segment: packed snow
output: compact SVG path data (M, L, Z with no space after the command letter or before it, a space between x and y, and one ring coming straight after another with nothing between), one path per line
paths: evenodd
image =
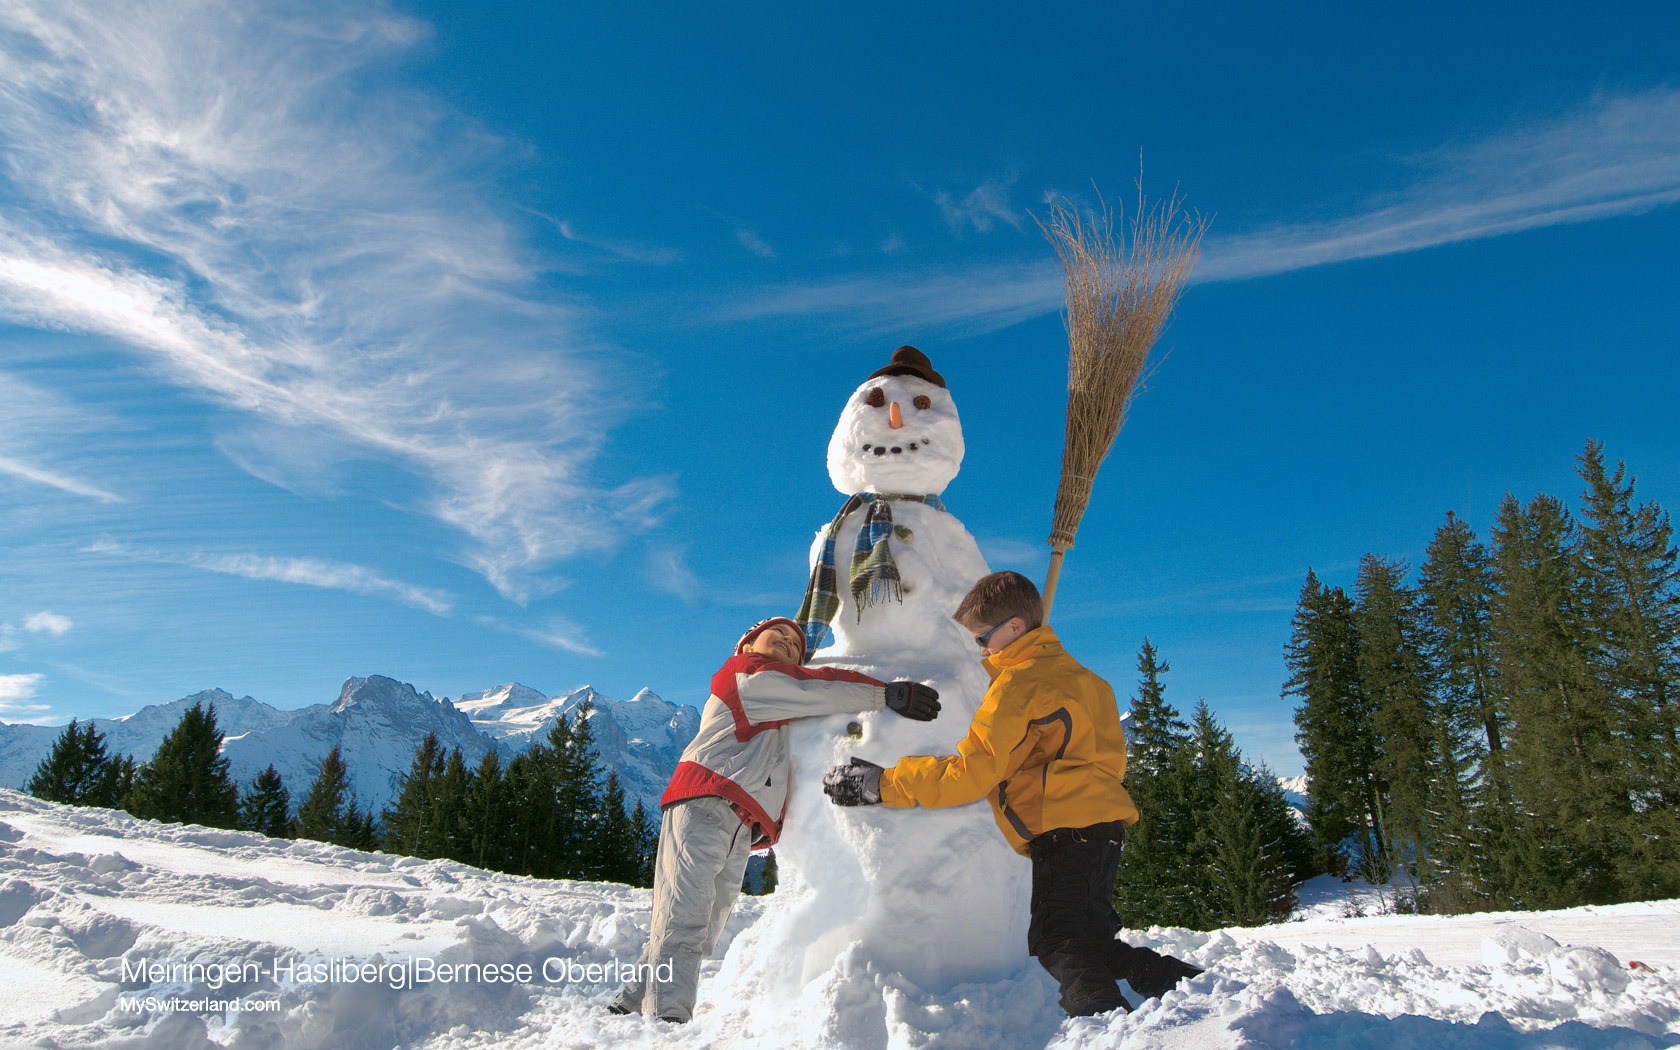
M680 1048L982 1047L987 1048L1448 1048L1634 1050L1680 1045L1680 900L1547 912L1445 917L1378 915L1387 895L1319 880L1294 923L1208 933L1152 928L1126 936L1193 960L1210 972L1131 1012L1069 1021L1058 1014L1053 984L1034 963L1001 981L930 993L893 974L876 974L888 1012L878 1019L866 1001L822 1028L799 1027L776 1000L722 996L721 962L708 964L695 1021L685 1027L605 1012L620 967L633 964L648 932L650 892L621 886L504 876L463 866L132 818L120 812L66 807L0 790L0 1047L314 1048L352 1050L658 1046ZM742 898L717 955L744 948L763 914L763 899Z

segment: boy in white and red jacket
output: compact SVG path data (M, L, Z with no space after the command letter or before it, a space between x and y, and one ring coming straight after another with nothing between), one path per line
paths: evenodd
M713 950L740 889L751 848L769 848L781 834L792 770L787 725L791 719L890 707L905 717L927 722L939 714L936 691L909 680L886 683L853 671L804 667L805 635L793 620L777 617L757 623L738 640L734 654L713 677L697 734L685 750L661 803L663 813L654 881L652 923L637 979L626 984L609 1008L619 1014L642 1012L673 1022L688 1022L695 1006L700 964Z

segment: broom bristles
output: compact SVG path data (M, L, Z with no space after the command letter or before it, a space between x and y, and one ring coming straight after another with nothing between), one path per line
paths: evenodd
M1070 548L1090 498L1093 479L1123 425L1153 347L1188 283L1208 221L1184 213L1176 195L1163 202L1147 203L1140 187L1137 211L1130 220L1130 237L1116 236L1115 216L1105 203L1086 218L1064 199L1053 203L1048 221L1039 223L1064 268L1067 294L1064 321L1069 340L1068 408L1062 468L1049 544L1059 552Z

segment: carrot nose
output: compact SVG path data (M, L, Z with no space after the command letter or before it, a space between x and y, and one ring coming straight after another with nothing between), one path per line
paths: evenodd
M889 426L893 429L900 429L904 425L900 408L898 403L895 401L890 404L889 415Z

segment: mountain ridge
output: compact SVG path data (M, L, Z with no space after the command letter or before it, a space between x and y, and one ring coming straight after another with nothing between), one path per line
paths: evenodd
M271 762L281 774L295 804L307 790L324 755L337 745L348 766L358 803L379 812L392 801L426 733L435 733L445 751L459 748L469 769L494 749L505 763L545 736L559 716L569 716L587 701L602 767L617 772L630 804L639 799L653 812L681 753L699 725L697 709L667 702L646 687L626 702L603 696L587 684L551 697L518 683L507 683L450 700L382 675L347 678L335 701L286 710L215 687L116 717L87 719L105 738L109 752L146 761L194 702L214 706L232 776L243 788ZM0 722L0 787L22 788L64 728Z

